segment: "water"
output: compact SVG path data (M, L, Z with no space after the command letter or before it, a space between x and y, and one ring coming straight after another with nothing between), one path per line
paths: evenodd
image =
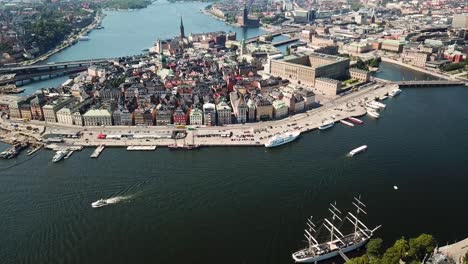
M468 109L466 105L468 89L460 88L422 88L406 89L398 97L386 100L387 107L378 121L364 117L365 124L351 128L338 124L332 129L304 134L299 140L276 149L253 148L204 148L194 151L172 151L162 148L152 152L128 152L124 149L108 148L96 159L89 159L92 149L75 152L70 159L55 164L50 161L54 153L44 150L31 157L22 156L12 160L0 160L0 263L229 263L292 263L290 254L304 245L302 231L306 217L313 215L319 218L327 216L326 205L335 199L342 210L348 209L353 195L361 194L368 205L368 222L371 227L378 224L384 225L377 234L389 242L402 236L410 237L425 232L433 234L443 244L464 238L468 235L466 203L468 165L465 151L468 147ZM378 77L395 80L426 79L431 77L404 68L384 63ZM171 5L163 11L153 6L148 9L161 15L198 10L199 2ZM79 53L81 43L57 55L66 60L81 58L96 52L84 49L82 54L68 53L72 49ZM132 23L148 11L141 10L136 12L110 13L106 20L116 15L115 24L134 13ZM369 146L369 150L352 158L346 157L347 151L364 144ZM89 204L101 198L112 199L113 204L93 210ZM127 41L126 53L148 45ZM103 34L114 27L104 22L105 30L92 32L90 44L97 39L93 34ZM207 30L225 30L226 25L210 19L219 29L206 24ZM107 52L118 55L121 44L116 42ZM171 36L177 32L178 17L174 16L174 28ZM157 34L149 33L149 45ZM100 49L101 43L94 42L95 49ZM146 19L153 19L151 11Z

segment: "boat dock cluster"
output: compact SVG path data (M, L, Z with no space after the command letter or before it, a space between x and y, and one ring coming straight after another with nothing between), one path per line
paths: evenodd
M284 119L264 122L240 124L234 124L222 126L201 126L181 127L169 126L165 127L157 126L142 126L134 127L112 126L89 127L63 126L56 124L51 124L47 126L42 126L31 121L27 123L19 124L15 129L26 135L39 138L46 143L46 147L58 151L67 151L58 155L59 160L63 159L73 151L86 147L97 147L91 156L97 159L105 147L124 147L131 151L153 151L160 147L167 147L171 149L190 150L210 146L260 146L273 147L284 144L296 139L299 134L318 129L323 130L330 129L338 122L351 128L364 122L356 117L367 115L374 117L387 106L381 102L387 98L395 96L401 91L393 84L376 82L347 95L342 96L319 107ZM2 128L11 126L8 120L2 120ZM26 132L25 127L30 127Z

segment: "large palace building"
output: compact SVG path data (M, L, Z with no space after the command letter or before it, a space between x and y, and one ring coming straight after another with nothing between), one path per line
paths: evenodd
M304 52L290 55L282 59L275 60L271 60L270 70L270 74L274 76L278 76L289 80L293 82L306 85L315 86L315 82L317 78L322 77L333 79L341 79L349 76L349 71L350 59L331 55L316 53Z

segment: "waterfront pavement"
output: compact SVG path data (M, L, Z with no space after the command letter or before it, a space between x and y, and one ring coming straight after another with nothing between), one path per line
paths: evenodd
M28 121L2 120L1 127L7 130L14 130L16 134L20 133L38 139L49 134L81 132L81 136L77 138L65 138L64 142L58 145L81 146L96 146L103 144L116 147L133 146L166 146L170 144L196 144L202 146L263 146L272 136L290 131L299 131L303 133L316 129L325 123L333 121L337 122L342 119L365 115L366 111L364 106L365 102L373 100L382 96L396 88L394 84L378 82L370 84L359 90L330 101L320 107L280 120L222 126L204 127L199 127L194 130L188 130L185 139L171 139L170 136L174 130L181 130L174 126L121 126L89 127L69 126L56 123L47 123L36 121ZM110 135L132 134L140 138L102 139L96 138L99 133ZM153 138L156 136L161 138Z

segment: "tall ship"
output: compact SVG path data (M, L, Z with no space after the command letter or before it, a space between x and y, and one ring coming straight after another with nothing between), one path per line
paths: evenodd
M345 217L352 225L354 232L344 235L336 226L336 224L341 224L343 221L341 217L341 212L336 206L336 201L334 204L330 204L329 210L332 215L329 219L325 218L320 226L324 226L328 231L330 235L328 239L325 241L320 242L317 238L318 232L315 230L320 230L313 221L312 216L308 218L306 223L307 225L304 235L308 243L307 247L292 254L293 261L300 263L312 263L329 259L355 250L361 247L369 241L375 231L381 227L379 226L373 229L369 229L358 217L360 213L368 214L363 209L367 206L359 199L355 197L352 203L356 208L356 216L349 211Z
M279 135L272 137L269 141L265 143L265 147L269 148L274 147L280 146L281 145L286 144L293 141L299 137L300 133L300 131L292 131L294 132L289 132Z

